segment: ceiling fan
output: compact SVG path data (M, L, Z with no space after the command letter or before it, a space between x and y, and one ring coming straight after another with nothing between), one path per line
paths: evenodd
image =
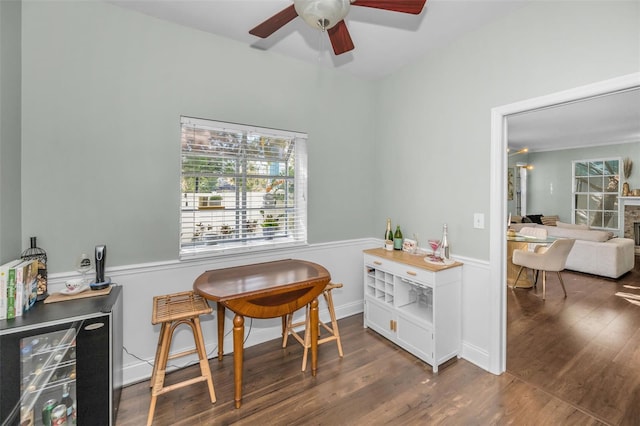
M293 4L274 15L248 32L257 37L266 38L298 16L302 17L308 25L328 33L335 55L339 55L354 49L354 45L344 20L348 13L351 6L359 6L412 14L420 14L427 0L293 0Z

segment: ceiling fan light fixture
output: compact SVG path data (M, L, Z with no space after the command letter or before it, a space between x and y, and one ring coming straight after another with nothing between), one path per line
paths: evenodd
M323 31L330 29L344 19L348 13L351 4L350 0L294 0L294 6L298 15L304 19L307 24L313 28L317 28Z

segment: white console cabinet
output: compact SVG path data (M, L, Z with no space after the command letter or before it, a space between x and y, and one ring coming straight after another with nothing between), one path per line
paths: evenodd
M433 372L437 373L439 365L459 354L461 342L461 281L462 263L456 262L450 265L437 265L425 262L424 256L413 255L400 251L387 251L383 249L364 250L364 326L370 328L432 366Z

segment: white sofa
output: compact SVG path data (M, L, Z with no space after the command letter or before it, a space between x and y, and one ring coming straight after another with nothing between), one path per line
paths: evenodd
M634 268L635 258L635 243L633 239L616 237L611 239L612 234L606 231L586 229L579 229L575 227L548 226L532 223L512 223L510 228L518 231L523 227L546 228L549 236L559 238L572 238L576 240L567 260L566 269L613 278L617 278Z

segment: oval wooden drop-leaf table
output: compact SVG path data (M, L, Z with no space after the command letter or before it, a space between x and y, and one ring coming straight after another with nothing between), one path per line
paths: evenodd
M225 308L229 309L235 313L233 324L235 402L236 409L241 406L242 392L244 324L244 317L259 318L270 318L283 317L311 303L311 359L312 375L316 376L317 364L318 315L318 303L317 298L331 279L329 272L322 266L312 262L293 259L287 259L262 263L245 265L206 271L197 278L193 285L194 292L209 300L217 302L218 336L218 358L222 361L224 332Z

